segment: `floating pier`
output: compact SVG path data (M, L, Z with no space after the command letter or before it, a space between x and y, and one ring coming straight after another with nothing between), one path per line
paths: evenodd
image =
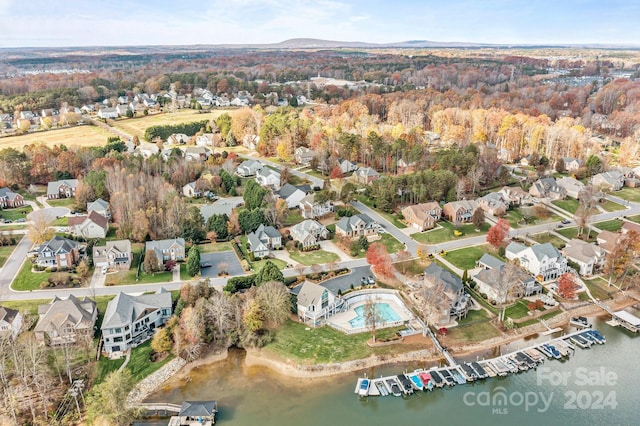
M470 362L457 363L450 355L446 358L450 366L434 367L428 370L419 369L412 372L374 379L370 379L367 395L362 395L362 383L366 378L359 378L354 392L363 396L383 396L392 395L396 396L409 395L419 390L425 391L446 386L460 385L471 382L488 378L501 377L511 374L536 368L541 363L548 359L561 359L569 357L575 352L575 345L582 348L588 348L594 345L604 344L607 340L596 329L581 329L566 335L554 338L546 342L533 345L492 359Z

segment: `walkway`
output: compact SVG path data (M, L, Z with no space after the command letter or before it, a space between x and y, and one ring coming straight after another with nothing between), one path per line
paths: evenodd
M404 233L398 228L377 212L362 203L358 201L352 201L351 205L361 212L366 214L379 224L390 234L395 238L402 243L404 243L407 249L412 256L416 256L417 254L418 243L410 237Z

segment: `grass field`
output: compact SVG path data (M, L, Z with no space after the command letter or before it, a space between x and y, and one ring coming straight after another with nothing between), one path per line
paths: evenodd
M338 261L340 257L336 254L322 250L318 250L307 252L301 252L296 250L290 253L290 257L297 262L309 266L316 264L323 264Z
M570 198L568 198L564 200L558 200L552 201L552 204L564 210L573 214L578 210L579 204L578 200Z
M257 273L263 268L267 261L267 260L274 264L281 270L285 268L286 266L286 262L280 259L272 258L274 259L268 259L257 261L251 262L251 266L253 269L253 273Z
M593 297L600 300L605 300L610 298L617 290L615 287L609 287L607 281L600 277L598 277L593 279L584 281Z
M382 211L375 208L372 201L364 195L358 196L358 200L370 208L374 209L375 211L398 228L401 229L407 228L407 225L398 219L398 217L394 214L387 213Z
M636 216L632 216L628 217L628 220L638 223L640 223L640 215L634 215Z
M19 208L4 210L0 210L0 218L14 221L18 219L26 219L26 216L32 211L32 207L30 205L26 205ZM5 228L0 228L1 230Z
M174 113L164 113L151 115L144 117L118 120L109 122L112 126L121 130L133 136L137 135L142 140L145 130L151 126L160 125L170 125L214 119L226 112L233 111L225 109L218 109L207 112L199 113L198 111L189 109L184 109Z
M439 227L428 231L412 234L411 238L420 243L427 244L435 244L456 239L460 239L468 237L482 235L486 233L490 227L489 223L484 223L478 232L473 224L459 225L458 230L462 232L463 236L454 236L454 226L448 222L438 222Z
M304 324L288 320L277 332L274 340L267 345L265 349L287 359L292 359L304 364L312 364L336 362L340 362L357 359L363 359L373 354L381 355L396 353L398 348L394 345L372 348L367 345L366 341L371 338L371 334L367 332L358 334L346 335L327 326L316 328L309 328ZM378 330L377 339L392 336L398 329L397 327L388 329Z
M563 247L566 243L560 238L554 235L546 233L541 233L537 234L533 234L530 238L541 244L549 242L555 247L558 248Z
M213 243L201 244L197 246L200 248L201 253L208 253L217 252L228 251L232 250L231 244L227 242L224 242L220 243Z
M75 203L75 198L64 198L60 199L56 199L48 200L47 203L53 207L63 207L72 208Z
M479 246L473 246L447 252L446 257L447 261L448 261L459 268L463 269L472 269L476 266L476 262L481 258L483 254L489 252L490 248L488 245L483 245Z
M150 362L149 358L152 352L150 340L132 350L130 360L125 369L130 371L136 383L151 374L169 362L174 356L170 355L161 361L157 362ZM124 358L117 360L110 360L102 356L97 367L95 384L102 382L109 373L118 369L124 362Z
M68 147L79 146L101 146L106 144L108 137L113 135L98 127L87 125L83 125L74 127L27 134L26 135L5 137L0 138L0 149L5 148L14 148L20 150L28 145L41 143L50 147L63 144Z
M23 264L20 270L16 276L11 286L13 290L22 291L27 291L40 289L40 284L48 279L51 273L45 272L32 272L32 263L27 259Z
M386 247L388 253L392 254L404 250L405 246L400 242L388 233L383 233L385 234L380 234L381 238L380 242Z
M616 232L620 230L623 224L623 221L614 219L610 220L601 222L593 223L593 226L602 230L607 230L612 232Z
M620 204L607 200L599 205L608 212L611 212L625 210L625 207Z
M0 268L2 267L15 248L17 246L14 245L10 246L0 246Z
M626 187L618 191L616 191L613 195L620 198L633 202L640 203L640 189L638 188L632 188Z
M446 337L442 338L442 343L446 346L452 346L452 344L460 344L478 342L486 340L500 335L500 332L493 326L489 320L474 322L467 325L462 325L450 329Z
M572 239L577 238L578 234L578 228L576 227L572 227L570 228L564 228L556 230L556 232L562 235L567 238ZM595 241L597 234L596 232L592 231L591 231L589 240L587 241L591 242ZM586 236L586 231L584 233Z

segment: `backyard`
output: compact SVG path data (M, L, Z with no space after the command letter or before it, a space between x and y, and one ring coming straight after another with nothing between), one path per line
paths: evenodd
M150 344L150 340L131 350L130 360L125 369L130 371L136 383L151 374L169 362L174 356L170 355L158 362L149 362L152 351ZM117 360L111 360L105 357L101 357L97 364L95 384L97 384L103 381L106 376L111 372L117 370L124 362L124 358Z
M322 250L318 250L306 252L296 250L291 252L290 253L290 257L297 262L309 266L316 264L322 264L339 261L339 256L336 254Z
M564 210L573 214L578 210L579 204L578 200L572 198L568 198L564 200L556 200L552 201L552 204Z
M613 293L617 292L616 288L608 286L608 282L604 279L600 277L597 277L590 280L584 280L584 281L593 297L600 300L605 300L610 298Z
M410 236L419 243L428 244L436 244L456 239L460 239L473 236L477 236L485 234L491 226L488 223L484 222L478 231L473 224L466 224L458 226L457 229L463 234L460 236L455 236L454 231L456 228L449 222L442 221L437 223L436 228L431 230L419 233L415 233Z
M482 256L484 254L492 251L491 247L486 244L478 246L472 246L447 252L446 256L446 260L461 269L472 269L476 267L476 263Z

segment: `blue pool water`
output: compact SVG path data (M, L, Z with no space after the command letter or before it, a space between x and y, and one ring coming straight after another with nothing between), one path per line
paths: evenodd
M401 320L401 318L393 309L389 304L385 303L376 303L375 308L381 320L380 324L381 323L386 323L393 322ZM352 328L362 328L366 326L364 314L365 305L360 305L353 309L357 316L353 319L349 321Z

